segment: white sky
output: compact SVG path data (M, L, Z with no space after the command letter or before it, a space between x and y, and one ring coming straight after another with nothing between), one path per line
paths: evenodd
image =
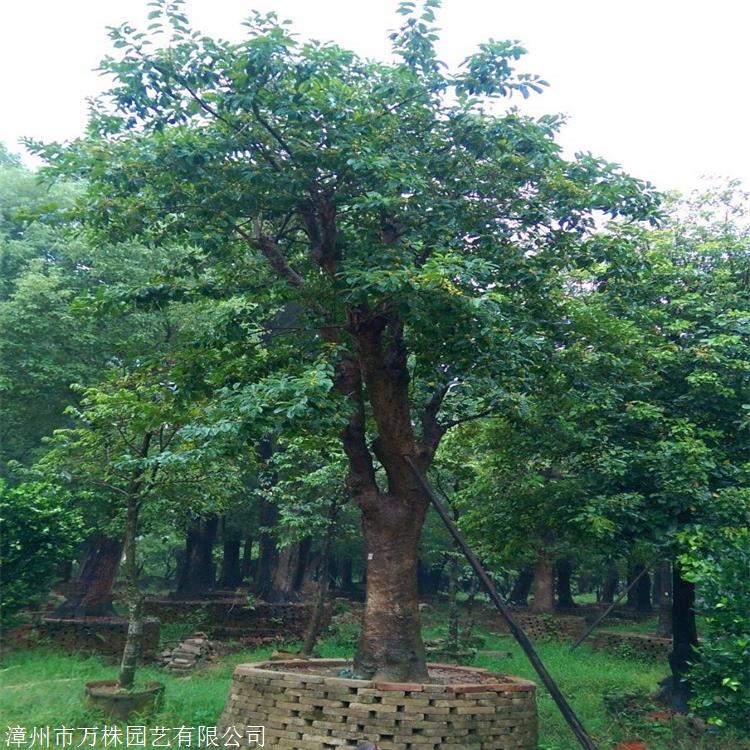
M564 112L570 117L561 140L568 151L588 150L626 167L633 175L653 181L660 188L690 190L703 174L739 177L750 187L750 150L748 143L750 105L750 0L444 0L437 22L443 28L440 55L449 63L458 62L485 38L518 39L530 50L520 68L540 75L550 82L550 89L522 106L531 113ZM14 151L21 136L63 141L80 135L86 119L86 97L99 91L105 81L92 71L110 48L104 27L126 21L145 26L146 0L0 0L0 138ZM303 36L335 41L364 55L384 59L390 50L387 34L401 19L395 14L396 0L188 0L186 7L194 26L209 34L234 39L242 35L241 21L252 9L271 10L295 21L294 29Z

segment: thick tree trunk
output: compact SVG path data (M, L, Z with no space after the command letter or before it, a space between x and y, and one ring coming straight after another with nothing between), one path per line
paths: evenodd
M529 611L536 613L550 613L554 611L554 568L552 554L545 550L540 552L535 565L533 589L534 595Z
M446 427L436 419L446 388L437 391L420 416L422 437L417 441L410 404L409 373L403 323L395 310L386 306L377 311L364 307L347 309L347 329L353 340L355 352L342 358L337 367L336 388L349 399L351 408L342 438L349 466L346 486L360 508L367 561L367 584L361 634L354 662L356 672L366 677L399 682L425 682L428 678L421 629L417 581L417 549L429 502L406 458L414 460L421 471L427 471ZM366 429L365 392L378 436L369 444ZM373 452L386 472L387 493L382 491L376 479Z
M214 584L213 551L218 525L218 519L215 515L204 519L195 519L188 530L186 540L185 558L178 576L176 591L177 596L187 597L206 593Z
M362 523L367 561L367 585L362 627L355 660L355 671L361 675L391 682L421 682L427 679L425 653L422 641L417 584L417 548L426 506L415 512L413 503L391 498L381 497L379 503L363 507Z
M616 565L612 565L608 569L602 588L601 602L607 604L611 604L614 600L619 584L619 573Z
M675 562L673 566L673 603L672 614L673 636L673 649L669 657L669 663L672 671L671 702L674 709L682 713L688 712L689 708L688 702L691 696L691 688L687 675L691 665L698 657L697 649L698 641L694 608L695 600L695 591L694 584L682 578L679 563Z
M224 520L223 525L223 549L221 574L219 586L226 589L234 589L240 586L243 577L241 567L240 558L240 554L242 543L241 532L228 526Z
M672 609L673 605L672 596L672 573L669 561L664 561L659 564L658 573L658 577L660 586L659 591L658 620L657 631L657 635L661 637L672 637Z
M561 607L575 607L576 605L572 595L571 582L572 573L573 569L569 559L563 558L557 561L557 589L558 605Z
M521 606L526 606L534 579L534 569L531 567L526 567L521 570L512 588L509 598L509 602L514 605Z
M111 616L115 614L112 603L112 589L123 551L122 541L110 538L103 534L97 534L91 541L74 586L74 593L56 610L55 615L59 617L82 617Z
M273 603L283 603L295 601L297 597L297 591L296 586L300 560L301 546L300 542L293 542L281 548L278 552L275 565L271 575L270 587L267 592L265 599Z

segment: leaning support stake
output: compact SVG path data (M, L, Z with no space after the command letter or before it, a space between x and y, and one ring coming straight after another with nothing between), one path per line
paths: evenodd
M628 586L610 605L590 626L574 645L570 649L571 653L588 638L588 637L609 614L625 597L633 588L648 570L648 567L644 566L640 572L631 582Z
M432 488L408 455L405 459L412 469L419 482L431 501L456 543L461 549L493 602L506 621L511 632L519 644L555 702L558 708L582 747L586 750L598 750L594 744L546 668L525 633L515 620L511 612L501 598L485 570L464 539L443 506Z

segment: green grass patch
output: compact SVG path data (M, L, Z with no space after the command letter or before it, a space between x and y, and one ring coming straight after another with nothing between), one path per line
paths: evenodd
M604 697L609 694L637 693L646 695L654 691L667 670L666 664L621 658L583 646L571 655L568 643L538 640L535 644L542 659L601 750L611 750L618 741L639 738L647 741L649 750L738 750L750 747L746 741L737 738L688 735L681 726L664 726L637 718L614 715L606 710ZM117 724L84 707L84 684L88 681L116 678L117 667L95 658L62 654L40 646L35 650L10 652L0 666L0 728L5 733L8 726L35 727L99 727ZM214 726L224 706L233 669L239 663L264 660L273 649L266 647L226 655L217 663L181 676L152 666L139 669L138 680L158 680L166 685L164 706L146 722L147 727ZM520 649L511 637L482 633L486 638L484 649L510 654L499 658L478 655L471 661L474 665L539 681ZM540 688L538 694L540 725L540 750L575 750L578 746L547 692ZM352 658L357 627L352 627L322 641L319 650L322 657ZM424 634L428 638L443 635L444 628L432 625ZM71 747L76 747L82 735L77 734ZM132 719L131 724L144 723ZM94 747L106 747L101 742Z

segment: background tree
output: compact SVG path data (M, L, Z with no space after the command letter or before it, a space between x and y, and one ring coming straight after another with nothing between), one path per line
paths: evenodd
M143 594L138 584L137 539L141 531L139 524L145 505L160 502L168 506L178 503L200 507L213 499L224 497L232 489L232 471L228 461L218 465L197 459L179 435L179 428L188 421L195 406L184 402L162 369L152 366L139 368L124 374L113 372L109 380L84 392L80 409L74 411L78 426L56 431L52 448L40 462L40 467L54 477L104 494L123 517L123 549L129 624L118 682L121 690L133 687L143 628Z

